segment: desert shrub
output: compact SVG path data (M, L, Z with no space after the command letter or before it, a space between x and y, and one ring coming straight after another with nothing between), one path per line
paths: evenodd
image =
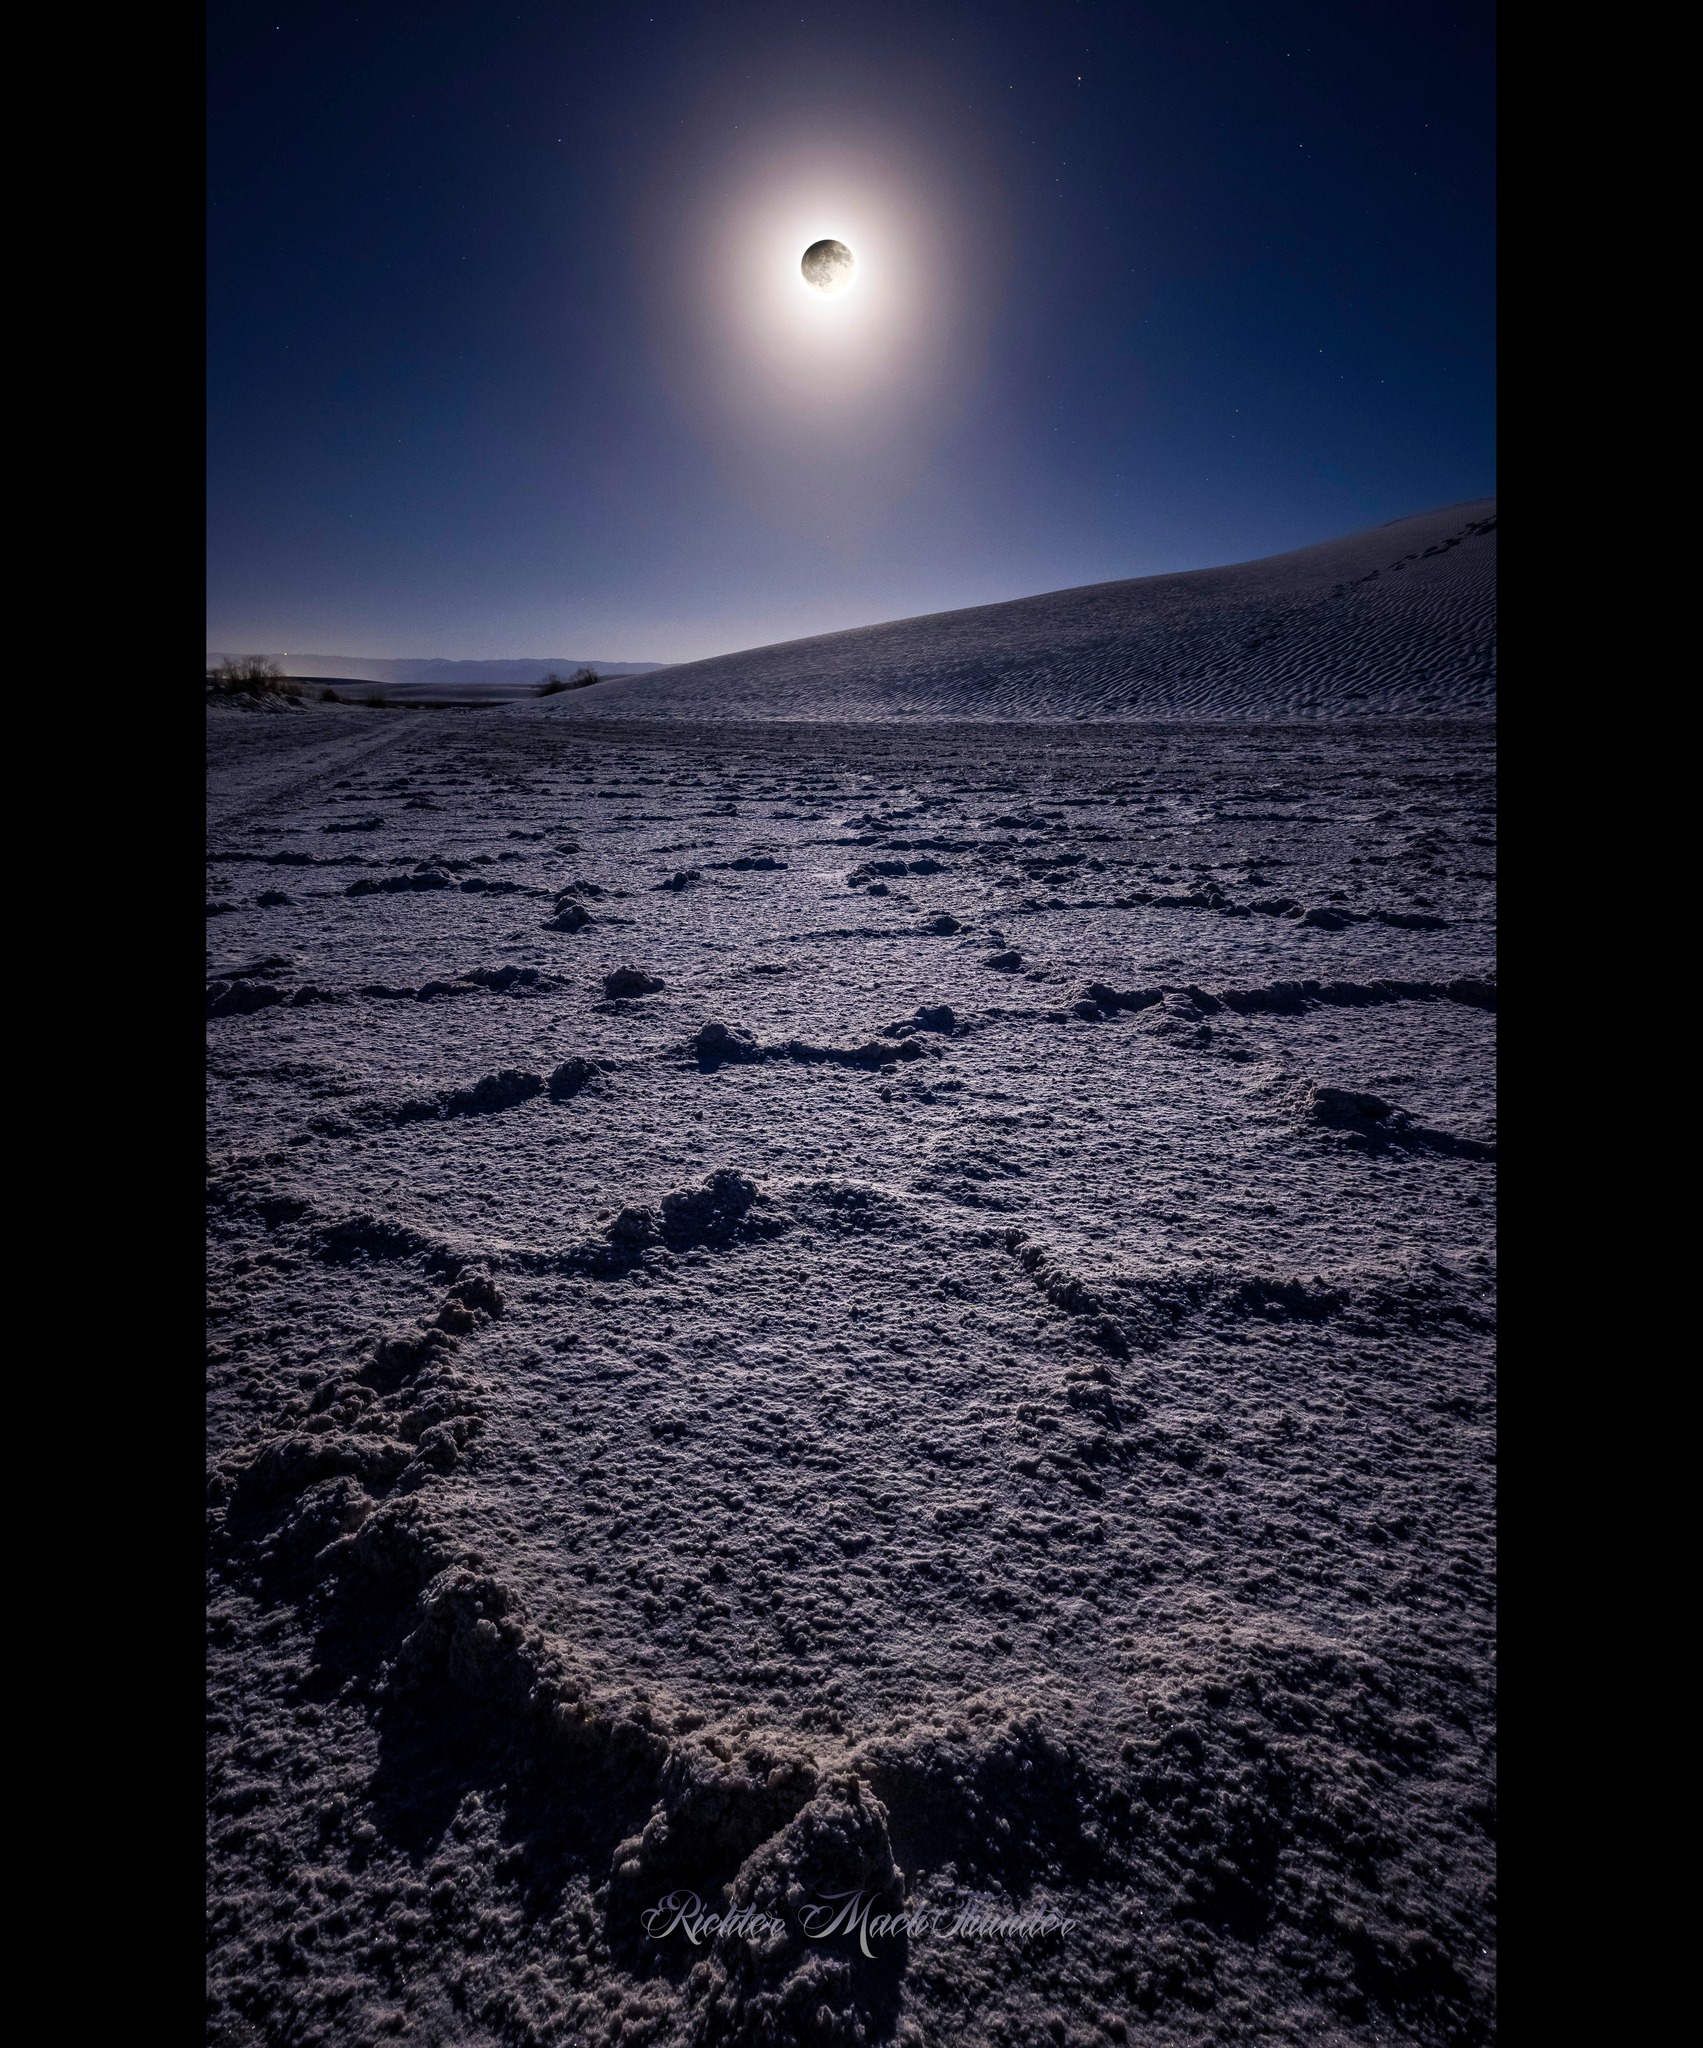
M386 708L387 700L382 691L375 689L363 695L359 700L362 705L368 708Z
M587 687L600 680L594 670L583 666L570 678L565 680L553 671L537 686L536 694L541 697L549 697L569 690Z
M260 654L228 658L206 672L206 687L209 695L280 696L299 700L302 693L299 681L284 675L273 660Z
M324 686L318 693L318 701L322 703L339 703L343 701L335 690Z

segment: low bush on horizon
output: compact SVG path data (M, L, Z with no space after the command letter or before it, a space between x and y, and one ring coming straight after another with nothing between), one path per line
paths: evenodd
M587 687L597 682L599 678L595 670L583 666L570 678L565 680L553 671L536 687L536 696L549 697L569 690Z
M262 655L247 655L228 658L206 672L206 689L209 696L275 696L299 700L303 694L300 682L283 674L274 660Z

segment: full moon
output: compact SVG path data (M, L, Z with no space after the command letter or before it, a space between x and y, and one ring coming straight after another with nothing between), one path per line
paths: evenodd
M856 267L852 251L843 243L834 239L825 239L812 244L805 252L801 261L801 272L807 284L825 295L842 291L852 283Z

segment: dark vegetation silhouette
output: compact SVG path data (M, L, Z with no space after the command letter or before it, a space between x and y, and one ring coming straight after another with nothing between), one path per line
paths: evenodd
M271 696L299 700L303 693L299 681L284 675L273 660L261 655L229 657L206 672L206 689L209 696L246 696L256 698Z

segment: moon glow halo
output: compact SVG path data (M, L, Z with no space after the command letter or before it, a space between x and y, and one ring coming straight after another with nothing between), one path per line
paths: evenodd
M651 344L684 417L743 501L784 527L837 547L871 531L926 469L934 449L977 389L990 291L1002 248L960 177L902 132L835 138L814 121L806 133L753 134L687 165L687 152L659 160L634 240L651 300Z

